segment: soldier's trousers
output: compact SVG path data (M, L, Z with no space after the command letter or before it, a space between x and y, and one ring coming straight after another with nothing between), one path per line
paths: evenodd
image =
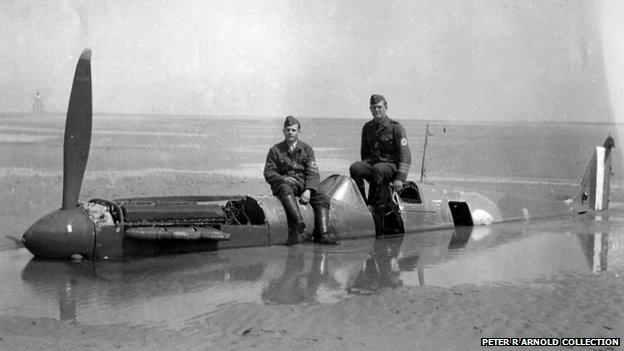
M397 165L394 163L382 162L374 163L367 161L359 161L354 163L350 167L350 174L356 183L359 189L363 192L364 186L364 180L368 181L369 185L369 191L368 195L367 204L376 207L376 208L386 204L390 198L389 183L395 179L397 172Z
M274 187L272 187L273 195L280 197L285 197L289 195L299 196L303 193L304 189L297 185L292 185L288 183L282 183ZM319 191L311 191L310 202L311 207L315 210L321 207L330 208L330 202L328 197L323 193Z

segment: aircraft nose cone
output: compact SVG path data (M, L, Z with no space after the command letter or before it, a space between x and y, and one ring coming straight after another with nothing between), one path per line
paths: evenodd
M57 210L43 217L33 224L23 235L22 240L25 247L35 256L49 258L69 258L74 254L79 254L86 258L91 258L93 254L95 238L94 226L87 213L82 207L77 207L69 210Z

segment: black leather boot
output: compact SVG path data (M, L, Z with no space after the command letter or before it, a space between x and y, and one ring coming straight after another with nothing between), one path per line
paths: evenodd
M301 243L305 235L305 229L306 227L304 222L299 208L295 198L292 194L287 196L280 196L279 198L283 206L286 213L289 231L287 242L287 244L294 244Z
M385 229L384 231L385 223L385 212L383 207L377 207L372 211L374 223L375 225L375 232L377 237L385 235Z
M314 211L315 217L315 229L313 237L313 242L321 244L330 245L338 245L341 243L330 233L329 220L329 209L324 207L320 207Z

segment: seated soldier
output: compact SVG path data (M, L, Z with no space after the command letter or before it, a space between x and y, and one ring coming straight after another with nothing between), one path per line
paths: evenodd
M400 193L406 180L411 161L411 155L405 130L399 122L391 119L386 115L387 103L384 97L380 95L371 95L370 100L370 109L373 119L365 124L362 130L361 145L361 160L352 164L350 168L350 174L357 185L371 212L379 211L390 202L390 194L388 184L395 190ZM369 182L369 193L367 198L365 193L364 180Z
M315 228L312 239L315 243L336 245L340 243L329 232L329 211L330 205L329 198L319 190L320 183L319 172L312 147L299 140L300 122L295 118L289 115L285 120L283 129L284 141L275 145L269 150L266 160L264 172L265 179L271 187L273 194L279 198L286 212L289 229L289 243L297 243L302 241L305 235L305 226L295 196L300 196L301 203L305 204L309 202L314 211L315 221Z

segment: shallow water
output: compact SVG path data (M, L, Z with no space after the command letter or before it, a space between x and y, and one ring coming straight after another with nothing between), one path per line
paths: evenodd
M124 324L182 328L227 304L241 302L265 304L294 304L335 303L356 295L365 295L402 286L426 286L451 287L462 284L554 284L563 275L624 274L624 209L621 205L598 216L584 214L552 220L521 221L490 226L416 233L388 238L344 241L338 248L307 244L288 247L282 246L228 250L217 252L128 260L124 262L71 262L36 260L24 249L0 250L0 278L3 282L1 288L0 313L28 317L46 317L88 324Z

